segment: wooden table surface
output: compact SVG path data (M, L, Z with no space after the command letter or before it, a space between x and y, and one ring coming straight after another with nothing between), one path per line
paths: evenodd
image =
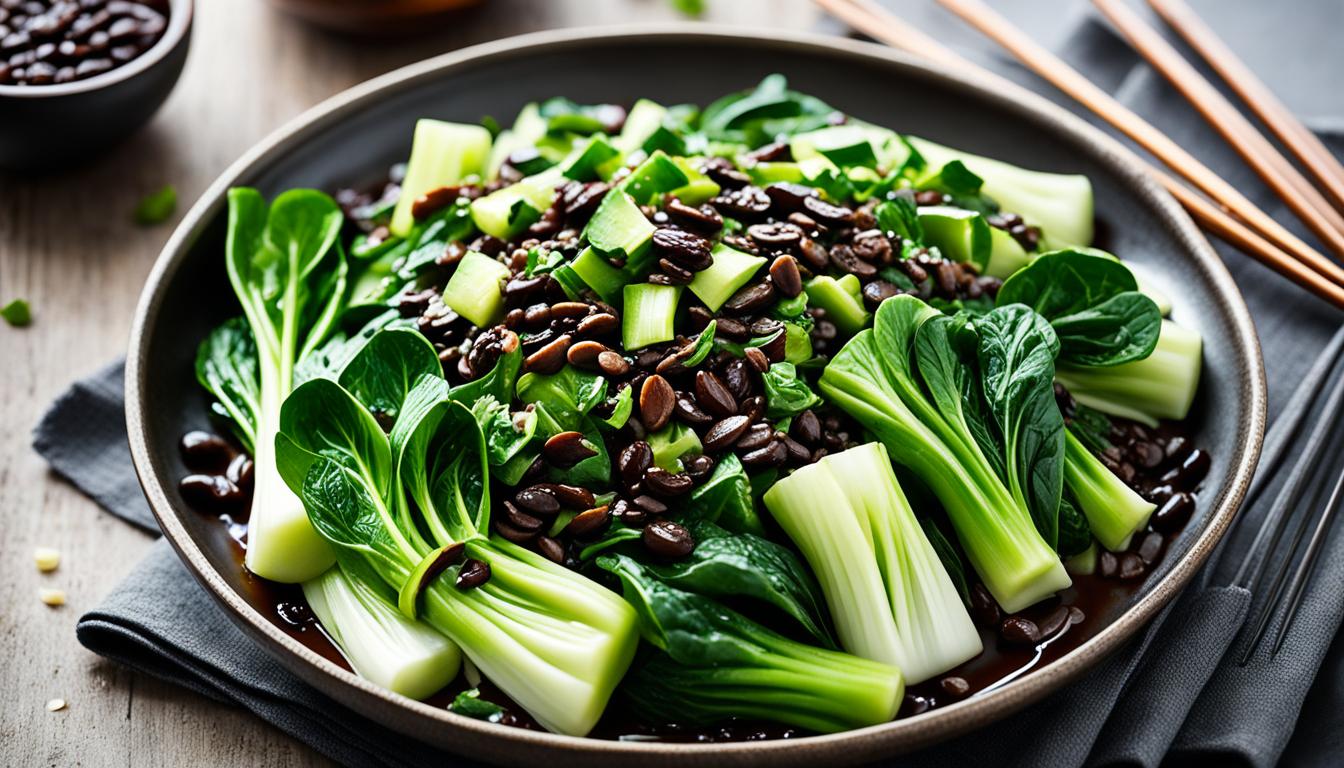
M73 629L79 614L95 607L145 553L153 539L107 514L51 473L30 447L30 430L50 400L70 383L124 353L134 308L146 275L177 219L146 229L130 222L138 198L170 182L179 190L178 215L243 151L287 120L332 94L383 72L463 45L544 28L675 19L668 0L492 0L446 29L419 39L375 42L340 39L278 14L258 0L198 0L191 52L182 79L158 116L133 139L85 169L55 177L28 180L0 175L0 304L21 296L32 302L34 323L24 330L0 325L0 458L0 690L0 765L269 766L328 765L328 760L252 716L103 660L77 645ZM807 0L725 0L709 3L708 21L807 29L818 17ZM37 545L58 548L62 566L53 574L37 573L31 553ZM69 604L51 609L37 599L39 587L64 588ZM51 714L44 706L53 697L67 700L68 709Z

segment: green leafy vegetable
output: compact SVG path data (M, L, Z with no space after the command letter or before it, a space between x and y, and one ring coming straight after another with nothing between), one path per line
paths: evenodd
M1133 274L1117 260L1076 250L1062 250L1043 254L1005 281L997 297L998 306L1016 303L1027 305L1049 320L1060 342L1060 363L1088 367L1112 366L1147 358L1158 343L1162 320L1161 312L1152 300L1140 292Z
M861 331L828 363L819 382L826 399L849 413L882 441L894 460L923 479L942 502L969 559L999 603L1008 611L1019 611L1071 583L1055 553L1037 531L1030 510L1020 504L988 460L968 426L964 409L957 407L961 394L945 391L951 384L928 377L925 366L916 369L911 360L917 332L923 324L940 313L912 297L899 295L880 304L873 329ZM1011 368L1000 375L1011 381ZM939 395L936 402L924 388Z
M622 689L637 715L654 721L674 710L685 722L706 724L732 717L758 718L791 724L821 732L832 732L886 722L892 718L904 692L900 672L892 666L788 640L706 597L677 589L661 582L633 559L620 555L602 555L597 565L619 576L626 600L637 609L642 636L661 652L627 678Z
M480 698L480 691L476 687L459 693L448 708L455 713L474 718L494 722L498 722L505 711L501 706Z
M1156 506L1145 500L1100 462L1070 431L1066 431L1067 447L1065 476L1070 493L1085 516L1090 531L1103 546L1113 551L1121 551L1128 548L1132 535L1144 528ZM1068 554L1075 554L1084 550L1089 542L1079 539Z
M0 318L4 319L6 323L13 327L24 327L31 324L32 317L29 303L23 299L14 299L0 309Z
M787 362L773 363L762 376L766 397L768 418L777 419L792 416L814 407L822 401L806 382L798 375L794 365Z
M732 532L764 535L764 530L754 506L751 481L736 455L728 453L719 460L710 476L692 491L682 511L683 519L688 522L703 521L716 524Z
M169 184L143 197L137 205L134 214L134 218L137 224L148 226L162 223L171 217L176 209L177 199L177 193L175 187Z
M230 189L226 265L229 278L243 309L247 332L241 324L228 325L207 339L198 355L198 379L213 393L253 449L256 470L246 563L252 572L275 581L302 582L323 572L333 563L333 552L313 529L297 496L284 484L276 470L275 435L279 427L281 405L296 381L296 368L332 334L345 298L347 265L338 240L344 216L330 197L312 190L293 190L279 195L269 207L256 189ZM251 344L241 337L251 335Z
M977 655L983 650L978 633L955 586L914 515L893 474L886 450L878 443L871 443L825 457L775 484L763 497L767 506L818 575L843 647L853 654L898 666L908 684L920 683Z
M423 621L458 644L476 667L547 729L569 735L585 735L597 720L631 660L635 647L634 614L617 596L581 576L506 541L485 536L489 526L489 472L485 439L475 418L437 371L421 375L396 409L398 416L389 438L363 403L335 381L319 377L298 387L284 404L278 450L286 481L300 491L314 528L339 552L342 564L353 577L382 589L400 590L416 567L433 549L463 543L467 556L489 565L490 580L472 589L459 589L447 578L432 580L421 594ZM406 353L395 345L370 343L360 354L398 357ZM364 371L412 366L388 360L357 367ZM356 391L373 391L371 381L347 381Z
M1202 365L1202 337L1198 332L1178 325L1169 320L1163 320L1155 350L1144 359L1108 367L1075 366L1061 363L1056 373L1057 379L1079 403L1113 416L1135 420L1156 427L1158 419L1184 419L1188 414L1198 388Z

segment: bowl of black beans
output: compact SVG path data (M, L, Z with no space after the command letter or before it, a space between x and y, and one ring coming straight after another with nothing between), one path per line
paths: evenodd
M0 167L13 170L39 170L69 166L115 144L145 123L165 100L178 79L188 51L192 14L192 0L0 0Z

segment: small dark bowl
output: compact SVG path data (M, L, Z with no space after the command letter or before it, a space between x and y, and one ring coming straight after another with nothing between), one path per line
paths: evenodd
M178 80L188 53L194 0L169 0L168 28L154 46L126 64L90 78L62 84L27 86L0 85L0 168L24 171L55 169L80 162L116 144L147 122L163 103Z

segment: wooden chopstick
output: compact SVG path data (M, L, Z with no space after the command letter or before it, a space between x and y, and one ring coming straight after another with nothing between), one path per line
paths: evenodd
M1304 176L1212 85L1169 43L1121 0L1091 0L1139 53L1181 93L1228 142L1262 179L1335 253L1344 255L1344 219Z
M1183 0L1148 0L1149 5L1202 57L1312 174L1331 198L1338 209L1344 212L1344 165L1331 152L1218 37Z
M1344 269L1313 249L1257 207L1240 192L1167 136L1032 39L980 0L937 0L945 7L1006 49L1039 75L1120 130L1270 241L1336 283L1344 283Z
M1207 230L1304 289L1340 308L1344 308L1344 288L1306 266L1241 222L1235 219L1172 177L1145 162L1145 167L1188 211ZM1002 87L1016 89L1021 87L974 64L910 26L871 0L813 0L820 6L865 34L908 52L933 60L981 79L987 79Z

